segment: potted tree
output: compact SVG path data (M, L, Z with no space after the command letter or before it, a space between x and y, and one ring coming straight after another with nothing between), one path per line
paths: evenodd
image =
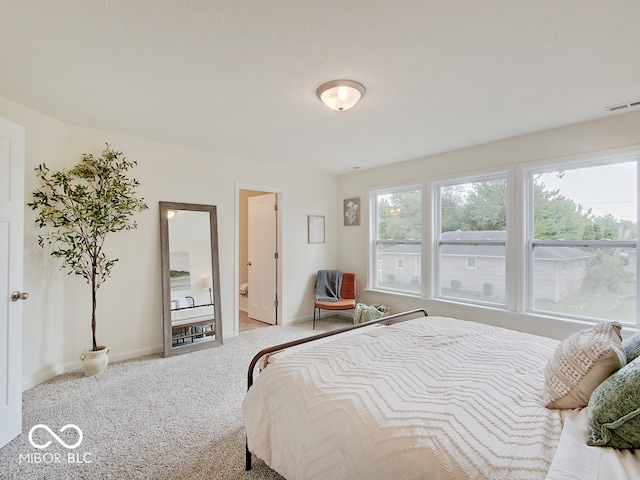
M69 270L68 274L74 274L83 277L91 287L92 308L91 325L93 340L92 350L84 350L81 356L84 371L87 376L102 372L107 365L109 348L98 345L96 339L96 322L97 290L109 277L117 258L108 258L103 249L104 243L108 234L137 228L137 224L132 218L134 213L148 208L143 198L136 197L136 190L139 185L137 180L128 178L126 174L137 162L127 160L122 152L114 151L108 144L100 156L95 157L91 154L84 154L80 163L69 170L51 172L44 162L34 169L42 185L32 193L32 202L26 204L37 213L36 224L41 228L48 228L47 232L38 236L38 244L42 247L50 245L52 256L61 259L62 267Z

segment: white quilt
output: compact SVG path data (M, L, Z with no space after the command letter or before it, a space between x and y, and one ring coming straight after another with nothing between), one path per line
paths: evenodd
M542 403L544 366L558 344L555 340L475 323L440 317L428 317L392 325L368 328L358 334L334 337L330 341L276 357L258 377L244 399L243 406L249 449L288 480L317 479L392 479L544 479L553 458L562 430L562 411L545 409Z

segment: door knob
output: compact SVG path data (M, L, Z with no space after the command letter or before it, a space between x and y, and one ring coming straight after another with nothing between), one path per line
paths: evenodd
M247 261L247 265L250 266L253 264L249 261L248 263Z
M11 299L12 301L25 300L29 297L29 294L25 292L14 291L11 295Z

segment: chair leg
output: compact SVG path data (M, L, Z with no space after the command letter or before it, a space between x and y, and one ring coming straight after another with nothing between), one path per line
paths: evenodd
M315 330L316 324L316 309L318 312L318 319L321 319L321 309L314 306L314 311L313 326L313 330Z

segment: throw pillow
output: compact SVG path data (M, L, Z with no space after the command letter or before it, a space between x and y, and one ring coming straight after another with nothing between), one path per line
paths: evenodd
M625 351L627 358L627 363L631 362L640 356L640 332L627 339L623 340L623 347Z
M616 322L598 324L591 328L582 330L571 335L566 340L562 341L547 364L545 370L545 382L546 404L547 408L568 409L583 407L587 405L591 394L599 384L616 371L626 364L626 355L622 346L621 325Z
M621 449L632 448L640 448L640 357L625 366L611 376L595 389L589 401L587 415L591 433L586 443L593 446L607 446Z

